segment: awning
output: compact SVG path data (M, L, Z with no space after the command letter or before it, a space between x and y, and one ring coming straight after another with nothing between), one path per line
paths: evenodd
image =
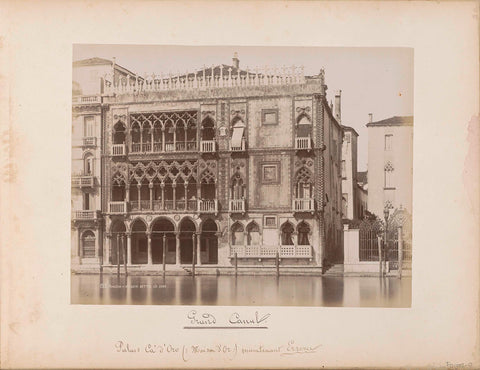
M232 136L231 145L233 147L241 147L242 144L242 140L244 131L244 127L242 126L240 127L233 127L233 132Z

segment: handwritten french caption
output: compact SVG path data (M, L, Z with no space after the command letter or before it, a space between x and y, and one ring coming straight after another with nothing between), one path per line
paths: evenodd
M208 345L204 344L182 344L182 345L167 343L148 343L140 345L131 343L121 340L117 341L114 345L114 351L118 353L141 354L168 357L176 356L185 362L206 356L219 356L223 359L228 360L233 360L238 357L254 355L276 354L280 356L286 356L305 355L317 353L321 347L321 344L313 345L298 344L293 338L286 343L278 345L268 344L246 344L234 343L230 344L218 343Z

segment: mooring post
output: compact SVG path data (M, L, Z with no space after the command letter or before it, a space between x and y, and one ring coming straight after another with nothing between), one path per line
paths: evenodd
M192 233L192 276L195 277L195 259L196 255L195 240L195 233Z
M276 275L278 278L279 274L279 254L277 251L276 256Z
M235 276L237 276L238 272L238 256L236 251L234 254L234 264L235 272Z
M120 273L120 236L121 235L117 234L117 238L116 242L117 246L117 275L121 274Z
M163 241L162 254L163 276L165 276L166 262L166 247L167 249L166 242L166 235L164 232L163 237Z
M398 273L398 278L400 279L402 278L402 274L403 254L403 243L402 226L398 227Z
M382 240L380 236L378 236L377 239L378 250L379 260L379 273L380 277L383 276L382 265L382 250L381 243L382 245Z

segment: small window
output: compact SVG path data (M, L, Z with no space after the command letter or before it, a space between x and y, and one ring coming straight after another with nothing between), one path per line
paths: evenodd
M277 226L277 217L275 216L264 216L264 227L267 228L276 228Z
M279 182L280 177L279 170L279 165L278 161L273 163L262 163L261 166L261 180L262 184L278 184Z
M262 110L262 124L265 125L277 125L278 123L278 110L276 109L266 109Z
M350 143L351 137L350 138L350 133L346 133L345 136L345 141L348 143Z
M393 135L389 134L391 135L385 135L385 150L388 151L392 149L392 145Z

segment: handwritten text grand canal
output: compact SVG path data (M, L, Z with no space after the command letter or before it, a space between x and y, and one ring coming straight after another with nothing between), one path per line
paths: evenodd
M200 358L203 356L219 356L226 360L232 360L240 356L271 354L282 356L305 355L317 353L321 347L321 344L311 345L299 344L293 339L284 344L277 345L260 343L251 345L234 343L233 344L221 343L217 343L209 345L203 344L187 344L151 343L140 345L134 344L121 340L117 341L114 346L115 352L119 353L142 354L166 356L179 356L182 361L186 362Z

